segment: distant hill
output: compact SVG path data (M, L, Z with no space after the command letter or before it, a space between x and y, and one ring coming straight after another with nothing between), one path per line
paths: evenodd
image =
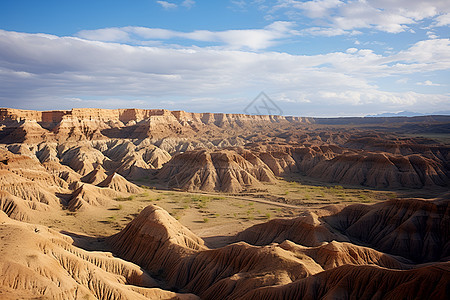
M427 114L420 113L416 112L402 111L403 112L393 113L384 113L373 115L367 115L364 117L412 117L416 116L435 115L450 115L450 111L440 111Z

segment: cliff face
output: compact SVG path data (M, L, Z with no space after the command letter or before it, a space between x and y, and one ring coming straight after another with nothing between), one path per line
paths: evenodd
M85 140L94 140L108 138L124 138L143 139L149 137L161 137L185 135L190 136L202 130L213 130L231 128L250 128L254 126L269 126L273 124L306 124L315 122L309 118L259 115L261 116L239 114L201 113L190 113L182 111L172 111L160 109L76 109L61 111L38 111L0 108L0 142L5 143L46 141Z
M112 159L121 165L110 170L130 179L138 179L149 175L148 169L158 169L174 155L180 153L162 171L158 177L168 183L168 187L195 190L236 192L243 190L245 185L253 185L261 181L270 182L272 177L301 172L309 176L328 182L384 188L447 186L450 179L449 169L450 147L424 138L401 138L394 135L359 129L325 128L313 123L319 119L263 115L196 113L158 109L149 110L139 109L73 109L69 111L48 111L44 112L1 108L0 113L0 144L29 144L78 142L84 141L133 140L146 141L141 150L150 152L137 155L128 142L116 150L124 155ZM62 161L84 176L96 167L104 157L93 157L93 153L100 153L86 149L73 149L73 157L78 157L75 162L60 155ZM227 149L229 154L221 156L213 151ZM197 155L200 149L210 150L205 157ZM246 163L234 167L236 158ZM89 157L93 160L82 159L86 162L80 162L81 157Z
M131 120L140 121L151 116L158 115L164 115L169 113L169 111L156 109L154 110L132 109L103 109L75 108L71 110L39 111L14 109L8 108L0 108L0 121L11 120L19 120L24 119L29 120L33 120L37 122L48 123L58 123L62 121L64 116L71 118L77 118L81 120L85 119L88 120L111 121L120 121L126 123Z
M180 123L187 123L191 124L195 123L220 125L227 124L247 122L253 123L257 122L280 123L286 122L293 123L336 125L379 124L391 124L428 123L432 122L445 123L449 122L450 116L442 116L404 117L373 117L369 118L357 117L333 118L323 118L301 117L273 115L256 115L236 114L214 113L193 113L182 111L172 111L164 109L106 109L84 108L75 108L70 110L37 111L6 108L0 108L0 122L10 121L31 120L41 123L58 123L62 121L64 117L69 118L76 118L80 120L96 120L104 122L115 122L119 121L125 124L131 121L139 122L152 117L159 117L174 118Z
M0 122L11 120L17 121L24 120L33 120L40 123L58 123L62 121L64 117L69 118L76 118L80 120L96 120L105 122L114 121L119 121L125 124L131 121L139 122L145 119L155 116L170 118L174 118L179 122L211 124L221 124L237 122L291 122L310 123L314 122L312 118L298 117L288 117L276 115L256 115L234 114L212 113L191 113L183 111L171 111L163 109L103 109L75 108L71 110L41 111L25 110L6 108L0 108Z

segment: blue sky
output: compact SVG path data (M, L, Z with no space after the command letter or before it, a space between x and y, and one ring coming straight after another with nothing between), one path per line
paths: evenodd
M263 90L286 115L315 116L359 116L388 112L411 111L422 113L450 111L450 5L449 1L387 0L330 0L296 1L292 0L206 1L182 0L160 1L144 0L122 1L106 0L48 1L1 0L0 5L0 107L47 110L80 107L119 108L162 108L200 112L242 113L246 106Z

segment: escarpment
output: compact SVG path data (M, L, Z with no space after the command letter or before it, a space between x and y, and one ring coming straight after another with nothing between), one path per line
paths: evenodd
M86 139L93 140L111 138L122 138L143 139L149 137L164 137L168 135L177 135L181 133L191 135L198 131L203 127L207 126L215 128L228 128L254 126L264 126L265 124L280 123L288 124L293 123L314 123L313 118L274 116L257 116L238 114L189 113L182 111L172 111L161 109L75 109L63 111L35 111L0 108L0 122L6 125L0 133L0 141L4 143L17 142L28 142L57 140L57 141Z

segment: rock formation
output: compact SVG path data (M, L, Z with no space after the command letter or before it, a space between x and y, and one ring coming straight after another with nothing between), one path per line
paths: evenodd
M268 222L255 225L239 233L235 239L238 241L244 241L254 245L268 245L275 242L277 243L281 243L286 240L289 240L298 244L306 246L314 247L322 245L323 242L330 242L334 240L339 241L349 241L347 237L334 230L324 222L313 212L307 212L302 216L289 219L275 219Z
M121 192L127 193L134 194L142 193L144 191L136 185L128 181L123 177L116 173L113 173L105 178L104 180L100 182L100 183L96 186L109 188L116 191Z
M338 241L347 242L370 246L382 252L400 256L418 263L444 260L450 257L450 219L446 217L449 213L450 200L447 198L433 201L414 199L391 200L372 205L357 204L348 206L334 214L327 212L320 218L312 212L308 212L303 216L290 219L275 219L268 222L253 226L243 231L236 236L236 241L244 241L256 245L267 245L273 242L280 243L285 240L290 240L301 245L317 247L324 242Z
M416 299L446 299L448 296L448 282L450 274L450 263L446 262L424 267L414 270L401 271L388 269L372 266L364 266L344 265L306 278L287 285L262 288L250 291L240 299L342 299L370 299L374 298L385 299L403 299L407 298Z
M273 238L266 241L271 245L253 246L241 241L219 249L209 250L205 247L202 240L180 224L166 212L155 206L149 206L133 221L124 230L108 239L114 252L121 257L140 265L152 275L169 284L171 288L198 295L203 299L215 299L219 294L221 299L249 299L296 298L310 296L314 298L327 296L364 297L371 295L389 296L398 293L408 294L422 297L437 296L441 298L446 294L447 282L450 274L448 263L436 263L418 269L407 257L407 252L401 252L404 257L389 255L370 248L346 242L332 241L337 235L314 232L309 236L315 236L317 245L309 247L301 244L302 238L297 238L298 244L283 238L297 235L293 233L289 235L282 232L288 228L273 221L254 227L251 232L260 236L276 227L283 241L281 244L274 243ZM310 215L302 217L304 222L296 219L289 220L293 226L297 226L296 234L305 236L312 226L319 227L319 220ZM418 278L431 287L405 292L403 286L412 288L417 281L410 282L411 277ZM372 232L377 229L377 225L369 222L363 222L358 229L362 232ZM362 216L368 208L356 205L351 207L354 212L359 211ZM348 215L345 209L343 211L324 218L341 218L340 213ZM430 211L423 211L421 215L428 215L436 219ZM237 235L241 236L252 235L248 232ZM383 283L385 277L389 277L389 283ZM450 237L444 236L448 243ZM371 282L372 278L381 278ZM398 251L403 250L400 244Z
M450 258L450 221L448 217L450 213L450 201L448 197L446 200L437 200L433 201L414 199L391 200L370 206L366 205L355 205L344 208L341 212L324 218L325 222L355 241L370 245L374 248L386 253L403 256L416 262L438 261Z
M227 114L189 113L181 111L125 109L108 110L94 109L76 109L65 111L30 111L0 108L0 142L7 144L8 151L37 158L41 162L58 162L85 176L100 166L110 174L115 172L128 179L135 180L153 176L153 170L161 168L170 161L169 165L157 175L170 187L192 190L239 192L247 185L256 185L260 182L271 182L274 176L282 176L300 172L327 182L382 188L417 188L450 185L450 147L425 138L403 138L388 132L375 132L362 128L350 131L340 128L324 127L320 124L339 124L346 122L357 124L375 124L383 128L392 122L396 124L433 122L439 124L449 122L445 117L409 118L323 119L303 118L276 116L253 116L237 114ZM255 171L241 165L242 170L220 172L208 162L226 160L217 167L232 169L232 157L242 157L259 169ZM206 150L205 159L189 152ZM178 169L182 174L176 178L172 176ZM190 162L195 156L197 160L197 166ZM227 149L228 155L219 154ZM179 167L185 162L184 171ZM172 181L167 183L168 175Z
M158 175L161 180L167 183L169 187L179 188L185 190L221 191L231 193L239 192L247 186L254 186L261 182L273 182L275 178L273 173L261 160L254 156L245 158L234 151L228 150L212 151L200 150L186 152L175 156L170 162L163 166Z
M44 112L1 108L0 117L0 298L103 299L267 299L327 298L447 299L449 295L450 264L450 216L448 187L450 183L450 147L445 139L403 136L402 132L431 133L448 128L450 118L442 116L411 118L346 118L330 119L229 114L192 113L159 109L78 109ZM285 177L296 178L298 174L322 182L380 189L401 189L404 194L434 197L442 191L441 195L433 199L405 198L380 202L373 205L339 204L318 209L306 209L290 218L274 219L248 228L234 236L234 241L221 248L209 249L203 240L161 208L153 205L147 207L121 231L109 237L94 238L68 233L62 234L44 226L47 216L56 215L67 221L108 209L126 212L123 222L142 209L141 203L129 202L130 206L115 201L133 199L132 195L143 194L144 189L133 182L158 188L233 194L225 198L243 196L267 184L276 185Z
M55 299L172 299L198 299L195 295L179 294L161 289L156 281L152 278L138 266L114 257L110 253L90 252L72 246L73 241L68 237L43 226L28 224L9 219L4 213L0 211L0 234L2 241L0 248L0 299L34 299L38 298Z
M6 126L0 133L0 142L7 143L12 141L19 142L32 142L46 140L55 140L59 141L88 139L121 138L143 139L149 137L164 137L168 135L185 134L193 134L206 125L218 128L229 128L270 124L271 123L309 123L314 121L309 118L274 116L256 116L237 114L188 113L183 111L171 111L159 109L148 110L138 109L117 109L113 110L101 109L74 109L66 111L34 111L0 108L0 121Z

